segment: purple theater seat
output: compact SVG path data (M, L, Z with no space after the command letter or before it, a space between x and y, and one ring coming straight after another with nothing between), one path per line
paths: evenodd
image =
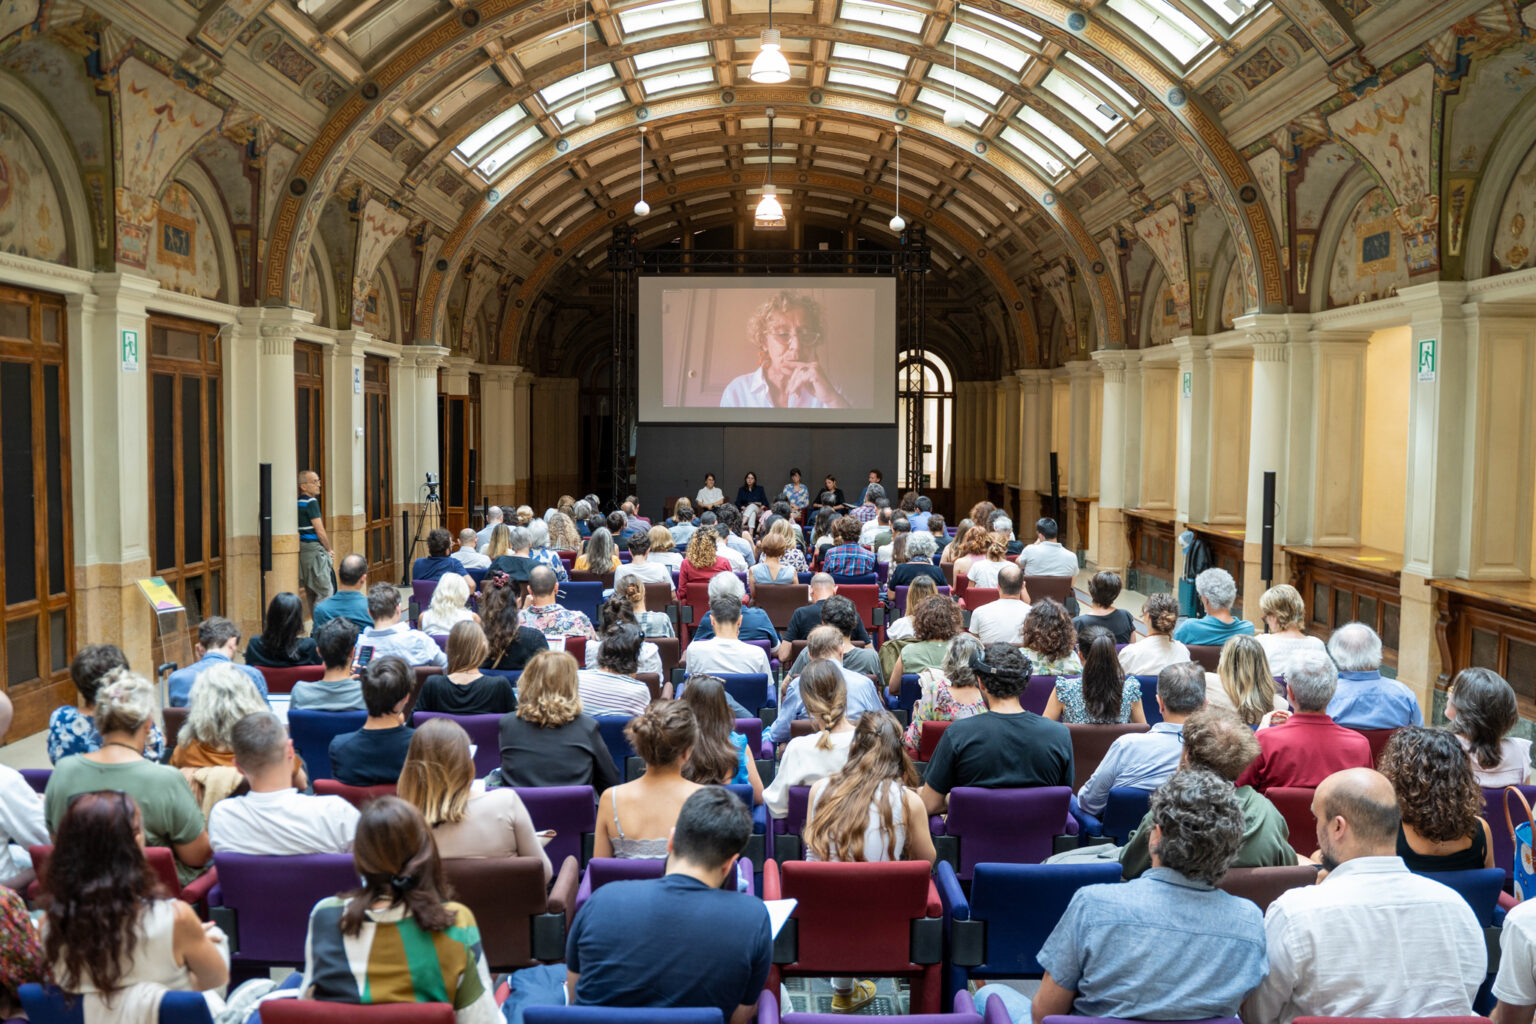
M700 1008L690 1007L625 1008L601 1006L527 1006L523 1013L524 1024L726 1024L719 1007Z
M262 1024L455 1024L454 1006L447 1003L383 1003L362 1005L306 999L275 999L262 1004L259 1016Z
M587 864L576 895L573 910L577 912L598 888L611 882L662 878L665 870L665 859L592 858Z
M1056 677L1052 675L1032 675L1021 698L1021 703L1024 709L1042 715L1048 703L1050 696L1054 693Z
M470 743L475 746L473 758L477 777L483 777L500 765L499 734L500 714L456 715L441 712L415 711L412 724L417 727L434 718L448 719L460 725L469 736Z
M987 789L972 787L956 787L949 793L948 812L934 838L954 838L958 843L942 845L959 848L946 857L942 851L940 856L957 863L959 878L969 880L973 875L976 864L984 862L1011 863L1043 863L1054 851L1056 836L1076 835L1076 824L1069 812L1070 787L1049 787L1010 789Z
M761 719L757 718L738 718L734 720L733 731L744 735L747 740L747 750L749 758L772 760L772 752L765 754L762 749L764 731Z
M52 773L52 768L47 769L20 769L20 773L29 786L38 794L45 793L47 785Z
M423 611L429 606L437 585L437 579L422 581L413 580L411 585L412 589L412 600L416 605L419 611Z
M217 852L213 863L218 872L218 885L210 900L214 917L232 935L237 936L238 950L233 957L234 966L302 965L310 911L319 900L357 887L359 881L351 854L323 854L296 856L255 856Z
M527 809L536 831L554 830L556 835L545 848L552 864L559 865L568 857L576 857L579 863L585 863L589 858L596 827L596 794L592 786L562 786L564 787L517 788L516 791Z

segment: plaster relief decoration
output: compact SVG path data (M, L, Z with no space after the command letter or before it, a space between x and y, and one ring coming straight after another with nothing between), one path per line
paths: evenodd
M314 314L314 323L329 326L324 315L322 286L315 260L312 255L312 259L306 260L303 275L303 286L300 297L300 308Z
M1314 231L1318 230L1329 199L1344 174L1356 165L1356 160L1343 146L1330 142L1319 146L1308 158L1295 190L1294 213L1298 230Z
M1416 272L1438 268L1438 198L1431 186L1432 132L1434 69L1428 62L1328 117L1328 123L1336 134L1356 149L1372 166L1395 202L1392 212L1401 229L1411 269Z
M390 210L386 204L376 199L370 199L364 208L358 231L356 263L352 277L353 286L352 303L352 324L362 324L364 315L363 304L368 289L380 262L391 245L404 234L410 219L406 215Z
M1136 223L1137 234L1148 247L1163 268L1174 298L1177 327L1186 332L1191 329L1190 297L1185 242L1180 212L1175 204L1164 206L1150 216Z
M1296 250L1296 290L1298 295L1305 295L1307 292L1317 235L1316 231L1297 231L1295 244Z
M1155 304L1150 316L1148 346L1157 346L1166 344L1179 334L1178 305L1173 288L1165 284L1153 298Z
M1119 253L1116 241L1113 236L1107 236L1098 240L1098 246L1106 267L1110 268L1113 281L1120 304L1120 312L1124 316L1125 308L1125 301L1122 291L1122 283L1119 271Z
M1337 306L1372 301L1395 293L1396 289L1408 283L1408 271L1403 256L1403 243L1392 207L1382 189L1376 187L1358 202L1345 226L1334 256L1329 287L1330 304Z
M156 196L181 157L219 123L222 112L213 104L184 89L139 60L131 56L118 71L118 101L122 130L116 142L121 171L115 195L117 222L117 260L132 266L146 268L150 259L157 209Z
M1447 249L1450 256L1455 257L1460 255L1464 236L1466 217L1471 207L1471 199L1477 179L1469 178L1453 178L1446 184L1447 208Z
M50 262L65 263L68 245L61 204L53 182L40 152L20 124L0 111L0 251Z
M195 40L221 56L240 31L268 5L269 0L223 0L204 8L195 33Z
M360 323L364 330L375 337L387 339L393 339L393 331L382 276L376 272L368 284L362 302L362 315Z
M1328 60L1332 61L1354 45L1343 27L1325 5L1317 0L1291 0L1285 11Z
M201 205L186 187L176 181L167 186L157 205L154 240L147 271L169 290L206 298L220 298L221 282L214 236Z
M1497 270L1515 270L1533 265L1533 252L1536 248L1536 209L1532 208L1536 200L1536 148L1525 157L1511 184L1499 213L1493 249L1493 258Z
M1077 325L1074 313L1073 299L1065 265L1058 263L1041 274L1040 280L1060 313L1069 349L1076 347L1077 335Z

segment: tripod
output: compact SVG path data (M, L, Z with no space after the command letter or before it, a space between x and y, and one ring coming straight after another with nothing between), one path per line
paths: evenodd
M430 522L434 528L443 524L438 478L429 472L426 476L426 481L422 486L427 491L410 545L406 550L405 563L400 586L407 587L411 586L413 565L415 558L414 554L421 542L424 526Z

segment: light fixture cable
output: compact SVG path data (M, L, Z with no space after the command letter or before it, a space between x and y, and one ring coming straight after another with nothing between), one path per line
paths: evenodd
M640 197L634 207L635 216L642 217L648 216L651 207L644 201L644 151L646 126L641 125L639 129L639 146L638 175L639 193Z
M902 217L900 211L901 185L901 154L900 135L902 127L898 124L895 129L896 173L896 200L895 205L896 211L889 223L890 230L899 234L905 229L906 223Z

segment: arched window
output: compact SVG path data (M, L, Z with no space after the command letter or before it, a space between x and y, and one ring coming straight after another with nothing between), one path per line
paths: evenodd
M903 450L898 452L898 464L901 468L900 490L916 489L923 491L945 490L951 487L951 459L953 399L953 378L950 368L942 359L931 353L925 354L920 361L922 379L921 392L916 392L909 386L909 368L916 359L909 353L904 355L898 370L898 426ZM922 402L923 451L923 481L907 481L905 450L909 412L917 400Z

